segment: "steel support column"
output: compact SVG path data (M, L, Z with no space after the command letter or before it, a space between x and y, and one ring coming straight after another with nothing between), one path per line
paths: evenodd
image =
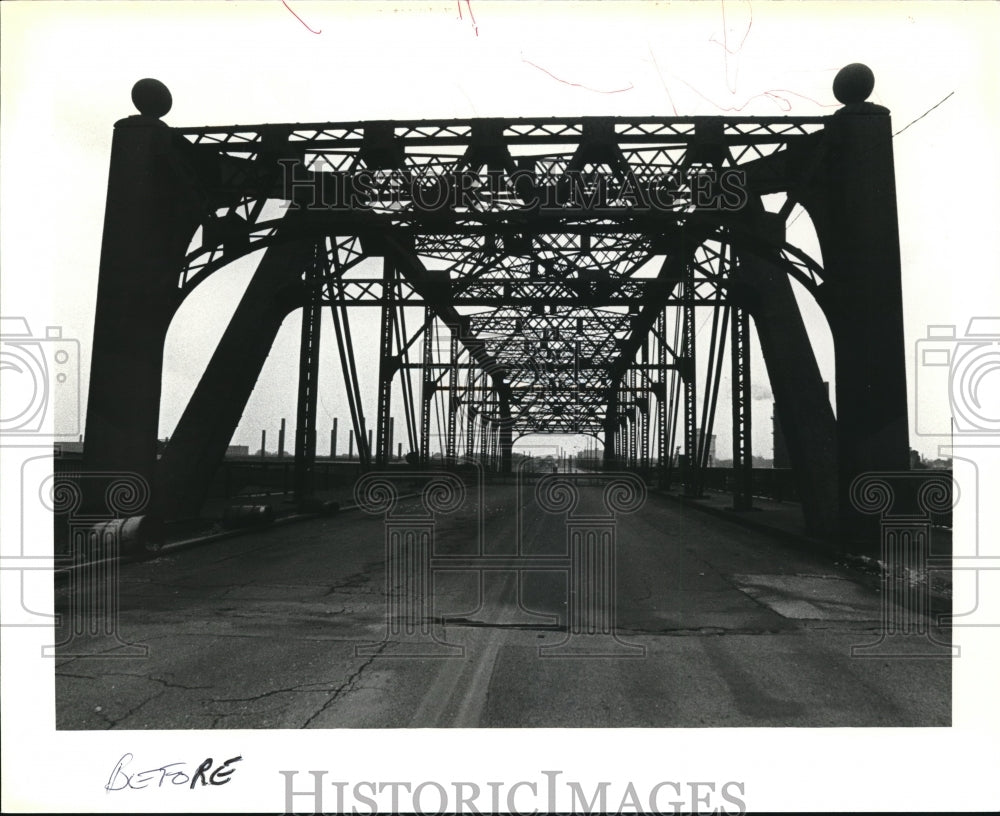
M850 500L850 484L861 474L871 471L905 471L909 469L906 369L902 310L901 269L890 112L868 102L840 110L826 126L830 148L818 187L820 205L812 210L826 270L821 302L828 316L835 350L840 509L850 534L875 544L878 524L856 512Z
M700 476L698 468L698 454L699 446L697 422L697 404L696 327L695 323L696 313L694 295L694 266L688 265L684 286L682 357L684 390L685 467L683 476L685 496L699 497L701 493Z
M836 422L790 282L788 274L778 261L743 253L731 277L741 299L747 303L753 317L776 403L782 419L792 465L808 531L817 537L828 538L838 530Z
M470 461L474 458L475 450L475 422L476 418L475 409L475 372L470 368L466 374L466 378L467 387L465 393L466 417L466 458Z
M744 308L733 305L732 310L731 335L732 346L731 353L731 384L733 463L733 509L742 511L752 509L752 422L750 348L749 343L749 316Z
M627 466L632 469L638 465L638 428L639 420L636 400L637 382L637 375L635 367L631 366L628 371L627 379L630 403L628 412L629 424L627 429L628 435L628 459Z
M433 404L433 399L436 388L433 372L434 350L434 316L430 307L425 307L424 316L424 337L422 366L421 419L421 425L419 445L419 453L421 466L426 468L430 460L430 441L431 415Z
M185 161L176 148L174 132L155 116L137 115L119 121L114 125L100 262L85 434L84 469L89 472L132 472L152 485L156 468L164 342L170 322L180 302L178 283L188 245L205 211L188 176L176 171ZM84 506L104 507L104 496L98 480L89 481Z
M273 245L264 255L157 465L157 486L154 512L165 520L194 517L200 512L217 469L223 458L280 328L288 313L302 304L302 273L313 261L313 246L307 243L288 242Z
M658 374L657 393L658 424L657 431L658 435L657 444L657 465L659 473L659 484L661 488L666 487L670 453L669 449L668 426L669 410L667 402L668 385L667 378L666 313L664 308L657 316L657 370Z
M509 401L502 397L498 397L498 405L500 413L498 432L499 458L499 472L508 475L512 470L513 423Z
M616 469L618 465L617 456L618 424L618 386L614 384L609 388L608 397L607 412L604 423L604 436L603 463L606 470Z
M342 370L345 391L351 416L353 438L357 441L359 461L363 471L367 471L371 465L371 449L365 431L365 419L362 409L362 403L356 363L354 357L353 342L346 305L331 305L331 312ZM339 277L334 281L334 288L343 294L343 279Z
M316 450L316 412L317 404L322 305L318 283L320 271L317 258L306 273L306 282L309 289L307 295L308 301L302 310L302 320L300 336L299 374L294 469L294 494L298 501L312 494L315 488L314 473ZM322 245L317 251L323 251Z
M458 371L459 339L457 327L452 327L449 345L449 358L450 364L447 409L446 464L447 469L453 469L457 464L456 443L458 400Z
M380 331L380 341L379 386L376 425L376 466L385 467L391 455L389 433L391 404L392 382L399 363L392 353L394 323L396 318L395 311L395 272L392 260L387 255L384 259L383 272L382 307Z
M642 394L638 401L640 414L639 419L640 423L639 446L640 453L639 466L646 474L650 467L650 427L651 395L648 376L649 352L649 337L647 336L641 348L641 362L643 366L642 389Z

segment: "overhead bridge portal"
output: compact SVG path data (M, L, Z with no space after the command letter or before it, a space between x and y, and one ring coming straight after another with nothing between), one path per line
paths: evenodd
M140 80L132 91L139 113L116 123L111 157L85 439L85 468L90 472L134 472L151 484L156 518L168 520L197 515L284 318L303 310L295 452L297 493L307 496L316 452L316 390L321 314L330 309L362 467L383 466L391 456L393 400L406 418L405 447L426 467L431 454L432 408L445 417L445 466L471 456L500 471L509 471L513 441L528 433L588 434L603 442L605 465L639 470L661 483L680 478L689 496L699 494L724 366L731 370L735 506L747 507L750 495L750 320L756 328L810 531L856 534L848 488L860 473L909 468L899 251L890 121L887 109L866 101L875 81L867 67L852 64L838 74L833 90L844 107L825 117L674 117L429 120L173 128L160 121L171 107L170 92L157 80ZM263 256L166 449L156 458L164 339L176 311L197 285L231 262L259 249ZM378 391L371 447L349 318L362 306L379 314ZM792 287L793 278L820 304L836 348L836 416L830 403ZM796 203L811 217L822 257L812 257L786 240L786 223ZM763 196L783 194L781 207L765 208ZM695 338L706 313L712 330ZM381 259L378 275L362 260Z

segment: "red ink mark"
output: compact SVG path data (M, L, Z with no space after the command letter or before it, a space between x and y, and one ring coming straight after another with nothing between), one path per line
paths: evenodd
M787 113L792 109L793 103L788 97L798 97L822 108L836 108L837 104L826 104L798 92L781 88L765 90L749 96L741 94L742 104L735 104L739 88L740 55L752 31L754 21L752 0L743 0L748 15L738 42L734 42L739 32L733 26L734 38L729 37L731 30L727 13L727 0L720 0L723 26L723 38L721 43L714 34L707 41L723 48L723 66L726 89L732 98L730 105L720 104L707 96L681 77L675 77L711 105L722 112L741 112L756 100L763 99L775 104L782 112ZM730 57L734 57L733 65L730 64Z
M682 78L677 78L707 102L723 112L741 112L755 100L763 97L773 102L784 112L788 112L793 104L785 97L788 95L795 96L808 101L820 107L830 108L840 106L836 104L824 104L815 99L788 89L771 89L751 96L741 105L723 106L703 94L696 88Z
M753 25L753 19L752 2L746 1L749 15L749 19L745 30L743 36L735 49L730 49L728 43L728 29L726 21L726 0L721 0L722 7L723 27L724 25L723 34L724 42L721 44L728 53L734 55L741 51L745 42L749 35ZM710 41L718 42L712 37Z
M679 115L672 96L661 71L652 49L647 44L647 48L664 89L668 97L672 109L675 116Z
M609 90L596 89L582 84L569 81L556 76L548 70L525 58L522 53L521 61L539 70L559 82L572 87L578 87L592 92L604 94L612 94L624 92L634 89L634 86L630 81L628 87Z
M478 37L479 32L478 27L471 5L471 0L464 0L467 9L469 13L471 23L475 36ZM462 4L463 0L457 0L457 4L460 20L465 20L462 11Z
M322 30L315 30L308 25L288 4L285 0L281 0L282 3L287 10L308 30L312 33L317 35L322 33Z
M723 63L727 87L731 94L735 94L738 88L739 60L736 60L735 69L732 73L732 81L730 81L730 71L729 56L738 56L750 34L753 24L753 10L752 3L747 0L746 5L750 16L738 45L730 49L729 40L729 30L726 12L726 0L721 0L723 27L723 42L721 43L713 36L709 38L709 42L715 43L723 48Z

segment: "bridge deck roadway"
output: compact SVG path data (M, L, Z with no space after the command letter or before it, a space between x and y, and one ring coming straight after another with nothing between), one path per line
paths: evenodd
M565 572L453 571L435 573L433 615L439 637L464 648L464 658L385 658L391 645L357 657L355 646L381 642L386 630L383 520L356 512L260 532L121 566L120 637L150 649L147 658L60 657L56 659L57 728L70 729L458 727L941 726L950 724L951 660L851 657L851 647L876 641L881 627L880 595L822 557L796 551L756 533L652 495L638 513L617 517L617 624L620 640L646 648L643 658L540 658L538 648L566 639L567 579ZM485 513L486 554L510 554L516 538L515 487L490 487L482 509L472 503L438 521L437 554L472 554L477 513ZM524 554L557 555L566 552L564 517L544 512L531 500L522 511L522 547ZM66 613L68 584L57 588L57 609ZM107 644L72 642L74 651L107 648ZM582 489L593 500L597 488Z

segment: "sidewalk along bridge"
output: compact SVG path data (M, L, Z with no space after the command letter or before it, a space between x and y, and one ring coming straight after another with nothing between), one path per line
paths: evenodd
M852 546L878 543L877 518L862 512L851 485L866 474L909 470L899 251L890 119L887 109L866 101L874 86L872 71L857 63L841 70L833 85L842 108L824 117L652 117L383 121L176 128L161 121L173 103L167 87L152 78L138 81L131 96L139 112L115 124L100 270L84 453L86 513L101 515L109 482L125 474L150 490L149 519L155 523L198 515L281 324L294 310L302 310L293 482L303 500L315 490L320 325L323 310L330 311L362 471L385 467L393 455L393 415L405 415L404 443L414 467L431 467L431 417L443 416L444 469L472 460L499 473L511 471L513 442L527 433L585 434L600 440L606 469L639 471L662 486L678 480L692 498L702 492L722 370L730 368L734 506L744 510L752 504L749 347L752 320L781 417L807 531ZM164 340L177 309L197 286L232 261L263 249L259 265L161 457L156 452ZM791 286L794 278L826 315L835 348L836 417ZM351 319L363 308L379 315L376 410L371 443ZM786 241L786 220L799 203L814 224L823 262ZM696 343L696 314L710 313L710 335ZM778 209L765 208L764 196L784 195Z

